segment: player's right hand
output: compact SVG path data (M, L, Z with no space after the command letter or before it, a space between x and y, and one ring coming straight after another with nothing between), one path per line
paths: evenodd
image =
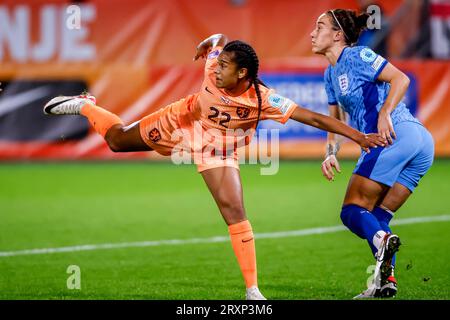
M209 37L201 42L200 43L196 48L196 53L193 59L194 61L201 57L203 58L207 58L207 56L211 51L214 47L219 46L224 47L228 40L228 38L223 34L217 33L219 34L214 34Z
M322 163L321 167L323 175L326 179L330 181L334 181L334 177L335 173L334 174L333 167L337 172L341 172L340 168L339 163L335 155L329 155Z
M196 47L196 53L193 59L194 61L201 57L204 58L206 58L208 54L211 50L211 45L210 41L205 41L209 39L207 39L203 41Z
M378 146L384 147L387 143L387 140L379 134L375 133L371 133L367 134L363 134L358 138L357 142L365 152L370 153L370 148L375 148Z
M393 139L396 139L396 136L392 121L390 114L382 110L379 113L378 122L377 126L378 132L383 138L387 139L388 142L391 146L393 143Z

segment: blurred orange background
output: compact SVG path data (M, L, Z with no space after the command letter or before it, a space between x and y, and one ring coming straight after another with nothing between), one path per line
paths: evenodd
M256 50L260 58L261 72L322 73L327 65L326 59L311 54L310 35L318 15L331 8L349 8L357 10L362 2L347 0L341 1L323 0L319 1L257 0L238 1L220 0L130 0L126 1L106 0L70 2L65 1L35 0L22 1L4 0L0 5L0 16L8 16L9 30L1 21L0 81L9 83L20 80L47 80L80 79L87 83L89 91L96 96L98 105L118 114L126 123L131 123L172 102L197 91L202 81L203 62L192 62L196 45L211 34L224 33L231 39L239 39L250 43ZM436 155L450 157L450 89L450 64L448 60L402 56L407 43L421 31L421 1L393 1L377 1L383 10L383 14L394 22L386 40L389 61L405 72L413 74L417 81L418 110L416 115L432 133L436 143ZM73 141L17 141L0 140L0 160L37 159L87 159L160 158L152 153L113 154L92 130L84 139ZM281 156L291 158L322 157L325 149L323 139L281 141ZM66 25L69 14L66 9L73 3L81 8L81 29L74 33ZM359 153L357 146L347 143L341 153L351 158ZM27 130L18 126L16 130Z

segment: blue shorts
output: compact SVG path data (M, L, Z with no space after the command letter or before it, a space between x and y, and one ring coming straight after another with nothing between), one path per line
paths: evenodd
M434 156L434 142L432 136L421 124L413 122L400 122L394 128L397 138L393 140L393 144L386 147L371 148L370 153L362 152L355 169L353 173L383 184L392 187L395 183L399 183L406 187L413 192L419 181L432 165Z

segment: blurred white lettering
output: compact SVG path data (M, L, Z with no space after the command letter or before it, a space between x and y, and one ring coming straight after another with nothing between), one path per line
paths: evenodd
M80 29L81 27L81 10L79 6L75 5L70 5L72 6L67 7L66 12L69 15L66 20L66 27L69 29Z
M40 42L33 47L31 52L32 60L39 62L48 60L53 56L56 50L56 37L54 34L56 27L57 12L55 7L50 5L42 7L40 14L40 22L41 26L40 31Z
M53 59L57 59L62 62L79 61L87 61L94 60L96 56L96 49L95 44L88 41L89 32L88 23L94 21L96 14L96 9L94 5L88 4L84 5L64 7L53 5L46 5L41 7L38 12L32 11L30 7L23 5L16 6L12 8L5 6L0 6L0 61L9 60L20 63L33 62L44 62ZM38 19L38 40L33 43L32 39L31 20ZM34 14L39 16L34 18Z
M0 62L4 57L4 47L8 46L13 59L19 62L24 62L27 58L29 39L29 20L30 22L29 9L25 6L17 6L11 16L11 19L6 6L0 6Z
M370 16L367 21L367 28L370 30L377 29L377 30L381 29L381 10L379 6L375 5L371 5L367 7L367 12Z
M95 46L92 44L82 43L83 40L87 38L89 31L85 25L77 29L70 29L66 27L62 27L62 44L61 51L60 60L65 61L86 61L91 60L95 58ZM90 21L94 19L96 14L95 7L86 5L81 7L81 17L83 22ZM61 15L62 19L62 26L66 21L66 14Z

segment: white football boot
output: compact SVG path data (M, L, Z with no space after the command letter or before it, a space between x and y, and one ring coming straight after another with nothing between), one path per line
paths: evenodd
M83 106L88 103L95 105L96 103L96 99L93 95L86 94L75 96L59 96L52 99L45 105L43 110L44 114L53 115L79 115Z
M352 299L388 298L395 296L397 289L396 279L393 276L392 258L397 251L398 251L401 244L399 237L394 234L386 234L378 251L375 256L377 260L374 272L374 277L372 282L366 290Z
M259 287L253 286L251 287L246 289L246 300L267 300L261 293L258 288Z
M400 238L394 234L386 234L378 251L376 255L377 262L374 273L374 280L377 288L380 288L389 282L388 279L393 275L392 259L395 253L398 251L401 244Z
M380 294L382 298L390 298L395 297L398 291L397 282L397 281L393 275L388 277L386 283L381 283Z
M364 299L380 298L378 297L382 296L380 294L380 289L377 288L374 282L373 282L367 289L360 294L352 298L355 300Z

